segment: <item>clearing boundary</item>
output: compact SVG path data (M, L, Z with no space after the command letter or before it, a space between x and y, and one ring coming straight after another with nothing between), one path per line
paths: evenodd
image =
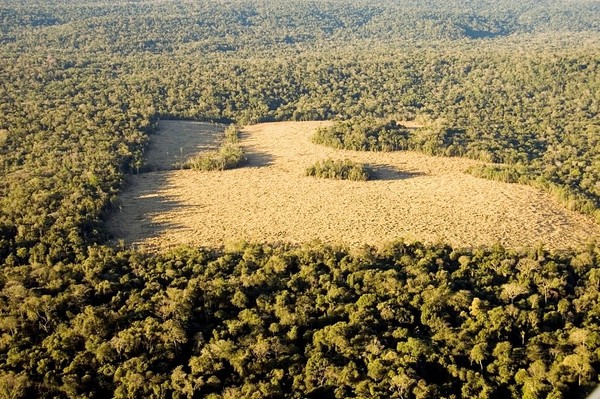
M300 243L316 240L334 244L359 245L378 245L401 238L431 242L443 241L458 247L469 247L499 243L509 247L535 246L541 244L552 249L579 247L600 235L600 226L587 217L566 209L547 194L528 186L497 182L474 177L463 172L476 161L458 158L433 157L411 152L376 153L337 150L312 144L309 139L315 129L328 122L284 122L262 124L246 127L240 140L250 162L247 167L219 172L198 172L190 170L159 171L134 176L132 186L122 195L122 211L115 213L108 223L113 233L127 243L157 249L183 244L218 247L239 241ZM377 180L359 182L318 179L304 176L305 167L328 157L356 161L374 166ZM169 148L185 147L185 143L171 124L162 124L160 135L174 142ZM207 128L207 136L214 130L211 124L195 125ZM164 149L162 144L155 143L154 148ZM178 121L177 128L189 123Z

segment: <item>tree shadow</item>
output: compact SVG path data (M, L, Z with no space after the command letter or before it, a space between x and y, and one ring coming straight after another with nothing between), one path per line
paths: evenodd
M249 145L243 142L251 135L249 133L242 131L239 136L244 151L248 162L246 166L253 167L266 167L272 165L275 159L272 154L267 153L260 151L258 151L254 145Z
M373 177L372 180L404 180L421 176L426 175L422 172L419 172L400 170L393 166L384 164L371 164L366 167L371 169L373 173Z
M273 164L275 158L271 154L257 151L253 150L253 146L244 146L245 154L248 161L247 166L254 167L267 167Z
M120 195L119 202L114 205L108 214L105 223L106 230L109 234L109 243L116 245L122 240L126 246L141 245L148 239L158 237L165 231L184 228L183 224L158 220L158 216L186 207L192 206L183 204L173 196L164 194L165 190L173 184L169 182L168 172L150 172L144 174L128 176L126 187Z

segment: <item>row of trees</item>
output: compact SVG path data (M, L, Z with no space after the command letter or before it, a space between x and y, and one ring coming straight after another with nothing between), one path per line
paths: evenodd
M378 124L373 121L360 123L356 121L352 121L340 122L335 125L327 127L319 128L312 137L312 141L317 144L327 145L334 148L361 151L388 151L405 150L411 147L409 144L410 131L403 126L399 125L393 120L387 123Z

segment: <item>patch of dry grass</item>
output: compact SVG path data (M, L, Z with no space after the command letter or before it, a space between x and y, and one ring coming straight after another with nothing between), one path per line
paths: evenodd
M130 244L161 248L182 244L219 246L238 241L274 242L281 241L296 243L318 240L329 243L354 245L371 244L378 245L400 238L429 242L442 241L461 247L491 245L498 242L510 248L543 244L548 248L578 247L600 234L600 227L588 217L566 210L547 194L527 186L490 181L466 174L465 170L477 162L465 159L432 157L410 152L377 153L336 150L311 143L310 134L327 122L286 122L254 125L244 129L240 143L247 154L248 166L218 173L205 173L188 170L178 170L141 174L123 196L123 208L109 222L114 233ZM375 180L360 182L310 178L304 175L307 167L324 158L346 159L373 166ZM171 132L163 130L162 135L170 136Z

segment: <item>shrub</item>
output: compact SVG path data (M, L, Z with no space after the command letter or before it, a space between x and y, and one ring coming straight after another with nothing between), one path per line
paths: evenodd
M242 166L247 160L242 147L238 144L239 140L239 129L235 126L229 126L225 132L225 140L218 150L203 152L192 158L185 163L183 167L203 171L209 171L231 169Z
M309 176L342 180L365 181L369 179L371 174L368 168L362 164L356 163L347 159L345 160L338 160L329 159L322 161L318 161L313 165L306 169L306 175Z
M393 120L383 124L378 124L368 121L349 121L341 122L332 126L318 129L312 139L313 143L329 146L334 148L361 151L392 151L408 149L409 130L403 126L398 124Z

